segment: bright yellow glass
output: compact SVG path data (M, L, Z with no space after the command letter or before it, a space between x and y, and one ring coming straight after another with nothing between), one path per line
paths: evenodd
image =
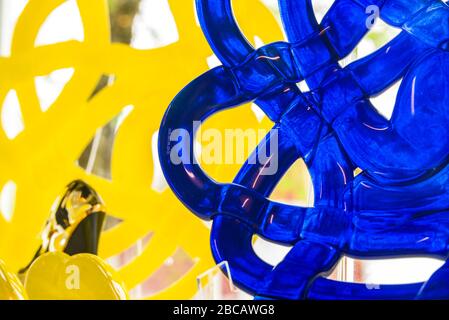
M25 287L30 299L47 300L126 300L128 297L124 284L119 275L110 266L97 256L89 254L78 254L73 256L69 256L60 252L50 252L42 255L35 260L28 270L25 281Z
M25 290L17 275L8 270L7 269L5 264L0 259L0 300L23 300L28 298Z

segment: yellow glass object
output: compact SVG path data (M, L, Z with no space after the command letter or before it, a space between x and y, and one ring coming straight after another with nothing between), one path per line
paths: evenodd
M6 266L3 261L0 260L0 300L23 300L28 298L25 290L17 275L7 270Z
M103 0L76 0L84 30L84 41L75 40L35 47L35 40L44 21L65 0L30 0L19 18L14 32L10 57L0 58L0 98L4 98L10 88L16 90L24 123L24 129L15 139L9 139L0 129L0 188L12 180L17 187L14 211L10 219L0 219L0 256L14 270L18 270L29 262L40 243L39 234L48 217L48 213L61 187L74 180L81 179L93 187L103 199L109 214L124 220L120 224L104 232L100 241L99 255L103 258L114 256L124 251L151 232L153 236L140 255L118 270L128 289L132 289L150 276L180 247L193 259L194 265L184 276L164 290L147 298L162 299L189 299L197 292L196 277L214 265L208 244L209 231L204 224L187 210L167 188L160 192L152 188L157 158L151 147L153 134L157 132L163 113L171 100L188 82L208 69L207 60L212 54L196 22L193 3L189 0L168 0L178 28L179 40L167 46L146 50L137 50L127 45L110 42L108 4ZM132 109L118 129L113 150L111 180L90 174L76 165L76 161L97 130L106 124L131 104ZM282 39L280 28L268 9L258 0L241 0L235 2L238 21L250 41L255 42L256 36L266 43ZM58 97L46 112L42 112L35 85L35 77L46 75L61 68L74 68L74 73ZM238 127L244 130L248 128L270 128L269 121L259 123L248 106L246 116L237 116L225 113L214 121L219 121L219 129ZM206 169L215 178L229 181L233 173L216 165L209 165ZM115 80L92 98L91 95L100 79L105 74L113 76ZM256 21L265 21L262 26Z
M27 292L30 299L39 300L126 300L128 296L123 282L115 271L110 266L97 256L90 254L79 254L72 256L59 252L50 252L42 255L35 260L30 267L26 275L25 286Z

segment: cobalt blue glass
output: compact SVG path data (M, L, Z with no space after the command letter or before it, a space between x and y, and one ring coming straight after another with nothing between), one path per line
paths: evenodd
M425 282L399 285L380 285L376 291L364 284L348 283L326 279L323 275L330 271L342 256L378 258L390 256L431 256L447 260L449 238L449 128L448 124L449 88L447 82L449 67L449 7L441 0L336 0L320 23L315 18L311 0L278 0L288 41L268 44L256 50L244 38L233 16L230 0L196 0L198 16L206 38L223 65L207 72L189 84L173 99L162 121L159 136L159 152L161 165L168 183L181 201L200 218L213 220L210 245L216 262L228 261L234 282L241 288L262 299L449 299L449 267L446 263ZM232 183L222 184L213 181L200 167L189 150L193 150L194 135L193 121L202 121L214 114L253 100L274 123L274 127L243 166ZM313 179L314 207L300 207L271 201L268 197L285 172L299 158L303 158ZM397 37L375 52L342 68L338 62L353 50L369 30L367 8L376 5L382 20L402 31ZM283 261L274 267L261 260L252 249L253 235L278 243L293 246ZM381 116L368 100L384 90L402 78L391 120ZM271 175L263 173L278 158L277 171ZM182 161L174 162L169 156L176 147ZM305 80L310 91L301 92L296 84ZM252 161L266 151L270 154L264 161ZM278 142L276 148L269 147L273 138ZM354 177L355 168L362 168L362 173ZM173 132L180 129L183 134L173 137Z

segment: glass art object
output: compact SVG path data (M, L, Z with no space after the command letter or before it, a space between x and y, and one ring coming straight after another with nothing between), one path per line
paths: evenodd
M24 287L20 280L16 274L7 269L6 265L0 259L0 300L24 300L29 298Z
M157 190L151 187L159 169L155 148L151 148L153 136L157 131L166 106L174 95L191 79L208 70L207 58L213 55L196 22L194 3L188 0L169 0L168 4L178 31L178 41L156 48L138 49L126 44L111 42L110 17L107 0L29 0L17 20L12 37L10 55L0 57L3 68L0 97L5 100L13 91L18 100L17 109L22 119L23 129L14 136L7 136L3 120L0 141L3 157L1 161L0 186L3 198L7 190L14 190L9 212L0 211L0 257L12 272L16 272L28 265L42 244L41 230L61 189L72 181L82 180L98 193L107 208L107 215L116 218L120 223L102 232L97 254L103 259L112 260L147 237L152 237L136 256L116 268L128 289L132 290L151 277L181 248L192 262L192 266L183 274L160 290L138 297L157 299L191 299L197 292L196 277L215 265L207 243L208 228L185 209L168 189ZM110 177L100 176L79 166L77 161L98 130L112 121L119 117L112 153ZM281 29L267 8L258 0L247 0L236 10L241 22L252 38L258 37L268 43L282 37ZM70 75L50 101L41 102L38 81L62 70L69 71ZM61 9L68 4L73 8L82 33L79 37L67 39L67 28L52 24L57 15L68 25L70 19L63 15ZM222 122L222 126L232 123L244 126L257 123L256 117L249 111L246 116L238 121L230 116ZM99 83L107 75L111 80L107 86L93 95ZM62 33L61 38L48 40L46 34ZM183 231L175 230L172 225L183 225ZM257 24L261 19L267 23L261 27Z
M78 180L71 183L67 186L65 192L56 204L55 208L51 211L50 215L41 234L41 238L42 242L30 263L25 267L19 271L19 275L25 275L30 265L41 255L48 252L64 252L69 255L73 255L83 253L98 254L98 246L105 216L106 210L101 199L93 189L82 181Z
M159 157L165 177L180 200L200 218L213 221L210 242L216 263L227 261L235 285L261 299L449 299L449 271L447 262L424 283L370 286L362 283L348 283L326 279L323 275L330 271L343 255L364 258L377 258L397 256L432 256L445 260L448 254L449 230L449 128L447 124L449 96L446 92L446 69L449 65L449 7L441 0L336 0L319 24L316 19L311 0L279 0L279 6L288 42L274 42L255 50L243 36L234 18L230 0L196 0L200 25L210 45L223 65L206 72L188 85L174 98L163 119L159 133ZM192 137L196 134L192 123L251 101L255 102L274 123L274 127L244 164L232 183L218 183L211 179L196 162ZM268 197L289 167L300 157L304 160L311 176L314 189L314 207L302 207L272 201ZM344 67L338 62L350 54L370 29L371 10L376 7L383 22L402 30L398 36L377 51ZM278 243L293 246L282 262L273 267L257 256L252 246L253 235ZM402 79L391 120L381 116L368 100ZM309 90L300 90L296 83L306 81ZM172 161L172 150L177 152L181 162ZM173 139L175 129L183 133ZM363 171L357 175L353 174L358 167ZM278 168L273 172L266 172L269 167Z
M29 298L35 300L128 300L128 295L125 286L119 274L108 264L96 255L87 253L77 254L70 256L62 252L47 252L36 258L27 271L24 285Z

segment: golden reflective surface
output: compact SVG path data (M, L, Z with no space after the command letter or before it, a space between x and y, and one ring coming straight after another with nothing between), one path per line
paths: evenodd
M98 246L105 213L105 208L100 197L90 186L79 180L69 184L61 197L57 199L49 217L41 234L42 244L34 256L33 261L42 254L48 252L65 252L71 255L81 253L88 253L97 254ZM19 272L22 274L26 271L26 267Z

